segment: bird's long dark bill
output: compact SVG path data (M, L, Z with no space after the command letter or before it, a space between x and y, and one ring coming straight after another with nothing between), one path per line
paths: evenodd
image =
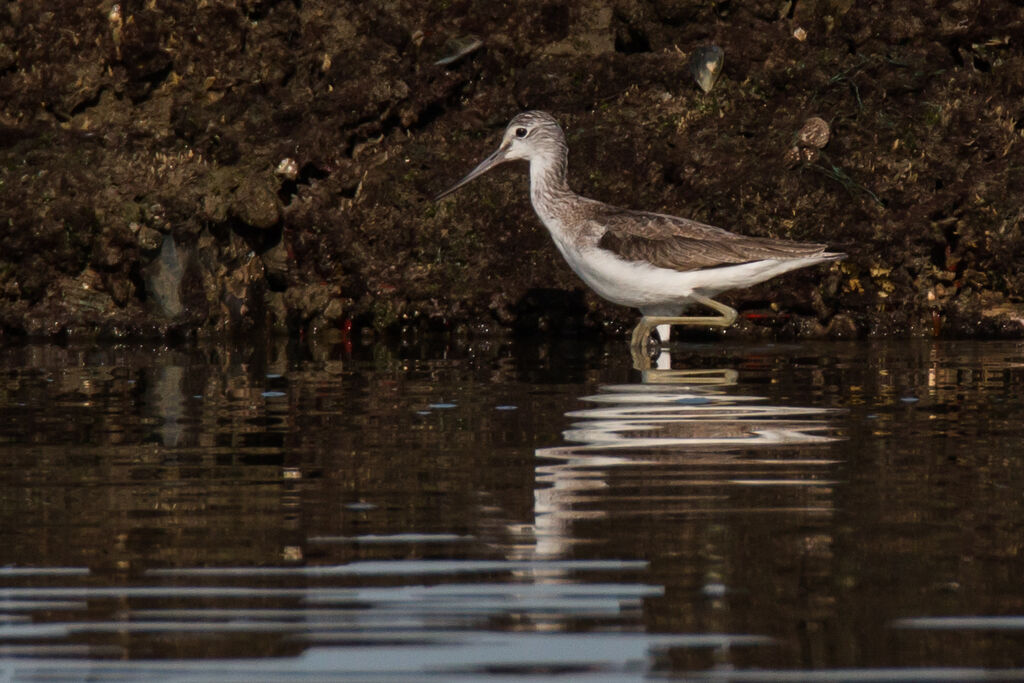
M434 201L437 201L447 196L479 176L486 172L493 167L502 163L506 160L505 156L507 148L501 147L488 157L478 165L463 178L446 190L435 196Z

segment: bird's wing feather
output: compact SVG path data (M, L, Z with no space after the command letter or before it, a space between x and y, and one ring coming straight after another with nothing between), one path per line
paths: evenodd
M682 271L768 259L788 259L812 257L823 253L827 245L739 235L725 230L687 219L647 212L616 210L593 218L606 230L597 245L629 261L647 261L659 267Z

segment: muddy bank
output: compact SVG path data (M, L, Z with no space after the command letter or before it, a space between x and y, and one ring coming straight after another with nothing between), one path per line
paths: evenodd
M749 234L826 242L851 254L841 265L801 271L722 298L742 312L743 322L727 334L848 337L872 335L1024 336L1024 9L1012 1L855 3L842 0L749 3L668 1L486 3L272 1L90 4L9 2L0 12L0 327L5 335L171 335L448 330L460 333L624 331L637 314L597 300L565 265L529 208L523 167L498 170L437 205L429 198L491 151L508 117L525 108L547 109L565 124L571 149L570 176L575 190L613 203L684 215ZM724 74L706 95L694 82L687 61L694 50L712 43L724 50ZM821 151L801 145L799 130L815 115L827 122L831 136Z

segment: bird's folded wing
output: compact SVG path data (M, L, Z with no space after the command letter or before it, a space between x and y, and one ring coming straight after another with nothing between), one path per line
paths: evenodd
M598 218L605 231L597 245L629 261L646 261L656 266L683 271L769 259L787 259L812 257L823 253L827 245L739 235L694 221L660 214L641 212L618 212Z

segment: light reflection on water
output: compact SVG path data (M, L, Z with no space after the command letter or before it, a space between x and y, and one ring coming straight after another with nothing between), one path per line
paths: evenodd
M567 545L587 542L573 527L573 520L670 514L691 516L723 514L730 505L730 486L820 487L826 500L811 507L802 492L794 506L772 505L769 511L829 512L827 497L833 482L820 475L837 462L820 449L789 457L777 457L774 451L749 453L749 449L826 445L835 440L826 417L840 411L831 408L764 405L764 397L743 395L734 391L739 376L732 370L692 370L670 370L644 374L644 380L662 382L601 386L598 393L580 399L597 407L568 411L565 416L574 421L562 434L568 445L538 449L534 536L537 542L528 550L532 556L553 557L565 555ZM642 469L643 481L609 474L614 468ZM656 480L646 479L650 472L657 472Z
M1023 467L1020 449L1023 370L1019 344L903 344L888 345L684 346L655 369L636 374L620 347L421 349L348 354L342 349L203 347L191 349L25 346L0 349L0 668L10 680L242 680L534 679L627 680L662 675L751 680L821 675L858 680L1020 677L1024 663Z

